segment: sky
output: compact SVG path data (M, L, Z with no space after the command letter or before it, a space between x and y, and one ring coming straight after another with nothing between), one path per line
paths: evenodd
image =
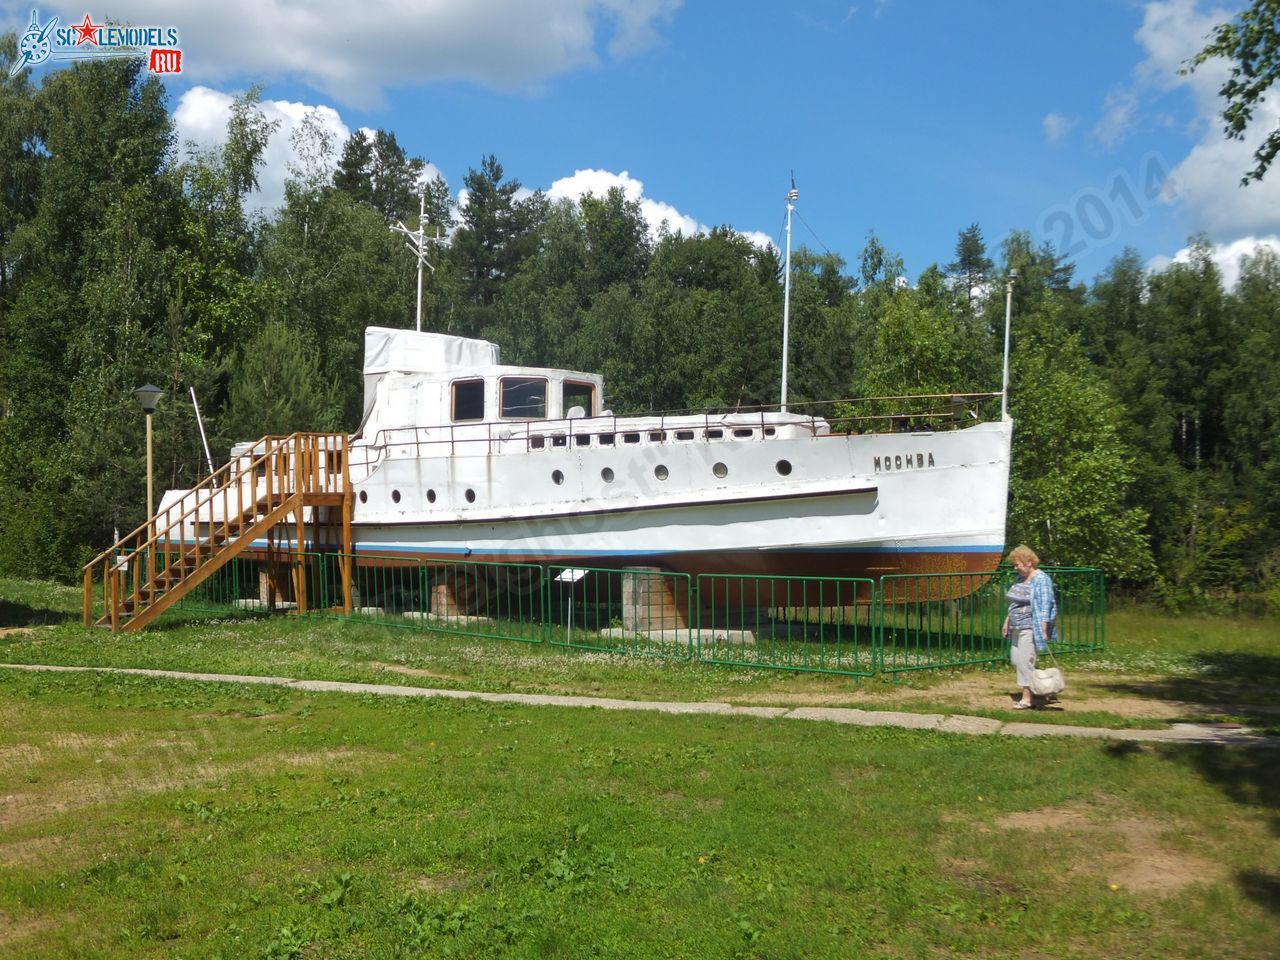
M1128 246L1155 270L1185 255L1190 236L1207 234L1229 285L1238 274L1238 258L1261 243L1280 248L1280 172L1246 188L1239 184L1258 142L1280 122L1280 97L1264 102L1245 143L1223 138L1218 94L1227 66L1214 61L1187 77L1178 73L1214 26L1246 5L1178 0L983 0L844 0L689 0L221 0L217 3L123 0L109 6L45 7L0 0L0 30L27 31L34 10L40 24L116 23L177 28L182 54L182 73L163 76L181 142L208 148L222 137L232 98L259 83L266 115L281 122L267 151L257 204L268 212L279 203L294 156L289 134L308 116L339 145L356 128L385 128L458 192L468 171L494 153L508 176L559 199L621 185L651 222L690 232L727 224L758 242L782 246L790 176L799 188L792 244L839 254L854 272L869 232L904 259L908 277L953 259L957 233L976 222L998 261L1000 240L1017 229L1069 256L1081 281L1090 282ZM36 79L70 61L55 58L30 68Z

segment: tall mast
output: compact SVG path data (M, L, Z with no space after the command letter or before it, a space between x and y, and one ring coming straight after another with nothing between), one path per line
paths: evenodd
M425 207L425 191L420 196L420 214L419 225L416 231L410 231L399 221L389 229L407 237L406 246L415 253L418 262L417 283L416 330L421 333L422 312L423 268L425 266L434 272L434 266L427 261L428 244L433 243L447 244L448 241L442 240L438 237L430 238L425 237L426 214Z
M781 412L787 412L788 372L789 354L789 323L791 276L791 240L792 218L795 202L798 198L798 191L795 186L794 175L791 176L791 188L786 196L787 204L786 229L786 249L784 273L784 305L782 357L781 396L780 406Z

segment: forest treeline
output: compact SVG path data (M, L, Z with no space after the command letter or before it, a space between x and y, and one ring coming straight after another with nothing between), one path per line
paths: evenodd
M82 63L30 85L24 73L0 81L0 574L74 579L81 563L142 521L145 501L144 429L133 388L151 381L167 394L155 416L157 487L190 486L206 469L190 393L194 389L216 459L235 441L301 429L355 429L361 411L363 330L370 325L413 327L416 263L389 223L417 226L423 160L408 156L390 131L334 143L317 123L303 123L294 136L295 160L280 208L263 216L248 206L271 129L250 93L234 106L224 146L192 155L177 143L162 84L129 60ZM1016 424L1008 543L1031 542L1048 563L1100 565L1113 577L1173 605L1229 602L1280 605L1280 261L1265 249L1246 259L1238 287L1226 290L1204 239L1189 260L1150 274L1134 252L1125 252L1091 283L1079 282L1065 258L1017 231L989 250L977 224L938 242L948 254L908 284L903 263L873 234L853 260L802 248L793 256L790 400L999 390L1006 278L1015 269L1011 409ZM781 376L782 268L779 255L726 228L695 235L650 231L637 205L618 192L555 202L522 186L488 155L466 174L462 205L441 180L427 184L428 228L452 233L425 282L424 329L481 336L500 343L505 361L603 372L614 412L776 403ZM0 41L0 77L7 77L15 50L12 35Z

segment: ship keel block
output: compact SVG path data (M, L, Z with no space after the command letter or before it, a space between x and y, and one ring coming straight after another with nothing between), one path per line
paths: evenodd
M622 586L622 622L624 630L634 633L689 629L690 621L688 590L680 590L684 597L677 597L672 577L655 567L628 567L621 570Z

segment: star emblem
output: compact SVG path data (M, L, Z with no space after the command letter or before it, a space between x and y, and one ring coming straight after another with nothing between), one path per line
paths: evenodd
M97 34L102 28L103 25L96 25L92 24L90 14L86 13L84 20L81 24L72 26L72 29L79 35L76 41L76 46L86 42L99 45Z

